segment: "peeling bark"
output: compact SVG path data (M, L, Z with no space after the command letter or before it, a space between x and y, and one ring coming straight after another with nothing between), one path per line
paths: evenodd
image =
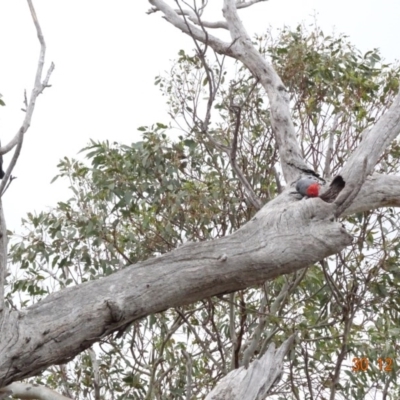
M283 359L288 352L295 339L294 334L283 343L279 349L275 351L275 345L271 344L266 352L260 359L253 362L248 369L242 367L232 371L222 379L216 387L207 395L206 400L263 400L272 386L279 380L283 370Z

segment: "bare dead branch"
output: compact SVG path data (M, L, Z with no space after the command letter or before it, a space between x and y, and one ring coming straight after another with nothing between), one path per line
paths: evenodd
M258 0L240 1L241 0L237 1L236 6L237 9L240 9L249 7L257 3L262 3L260 2L269 1L267 0Z
M11 384L4 388L9 391L11 396L22 400L25 399L50 400L73 400L56 392L51 389L41 385L18 382L16 382Z
M150 15L159 11L161 10L156 7L153 7L149 9L146 13L148 15Z
M208 28L215 29L228 29L227 25L225 21L219 21L211 22L202 20L198 15L191 10L187 10L178 9L174 10L178 15L186 15L190 21L196 25Z
M42 77L45 58L46 47L42 31L31 0L27 0L40 44L40 52L38 64L35 76L35 80L30 99L26 107L26 112L24 120L20 128L17 133L11 141L0 149L0 154L5 154L10 151L16 146L18 146L14 154L12 161L7 169L7 170L0 186L0 193L2 196L5 187L18 158L22 146L23 136L30 126L32 116L35 108L36 100L39 94L41 94L46 87L50 87L48 83L51 75L54 69L54 65L52 62L51 64L45 78L42 83ZM25 97L25 103L26 101L26 95Z
M206 400L251 400L264 399L276 380L281 376L283 368L283 359L290 349L295 339L294 334L283 343L279 349L275 351L275 345L271 344L266 352L260 359L253 362L247 370L245 367L233 370L220 381L213 391L206 396Z
M18 144L20 135L22 130L24 134L28 130L34 109L37 96L43 92L46 87L52 87L48 83L52 73L55 67L54 63L51 63L44 80L40 87L39 86L35 92L36 86L32 92L29 104L27 103L26 92L24 90L24 104L26 108L23 110L26 114L25 118L21 127L17 133L11 141L4 146L0 147L0 155L6 154L14 148ZM40 58L39 63L42 62Z

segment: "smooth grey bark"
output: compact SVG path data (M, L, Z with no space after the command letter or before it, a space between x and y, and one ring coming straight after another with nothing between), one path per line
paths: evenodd
M281 345L279 349L275 351L275 346L272 342L267 351L260 359L253 361L248 369L244 367L239 368L232 371L222 379L218 384L207 396L205 400L264 400L268 392L282 374L283 368L283 359L290 349L296 336L294 334Z

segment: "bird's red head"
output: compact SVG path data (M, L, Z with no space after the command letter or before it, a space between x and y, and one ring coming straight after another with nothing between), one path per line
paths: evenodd
M320 185L318 183L314 183L310 185L309 185L306 191L306 193L308 197L318 197L319 193Z

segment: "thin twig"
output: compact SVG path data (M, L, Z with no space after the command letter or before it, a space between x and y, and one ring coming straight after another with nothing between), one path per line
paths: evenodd
M214 80L211 68L209 67L205 57L208 47L208 33L202 24L199 24L204 34L206 39L204 45L204 49L201 48L198 42L192 32L191 26L188 22L184 13L178 1L179 0L175 0L179 8L182 13L184 21L188 29L196 47L197 51L197 55L202 63L204 69L208 80L209 95L207 104L206 115L202 124L201 130L207 132L211 117L211 113L212 105L215 99L216 93L216 89L214 84ZM201 21L197 10L193 10L199 21Z

